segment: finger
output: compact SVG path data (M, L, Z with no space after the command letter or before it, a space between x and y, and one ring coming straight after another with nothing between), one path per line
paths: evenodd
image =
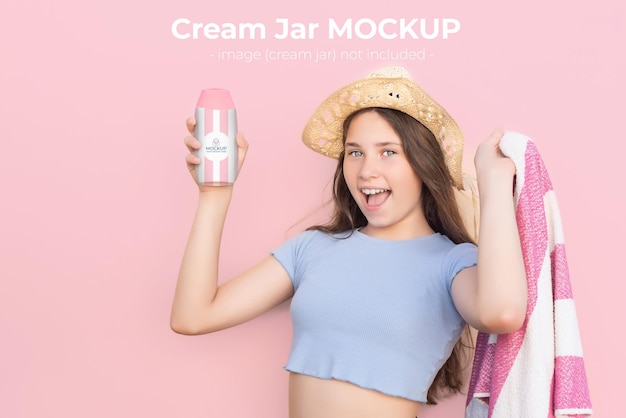
M201 142L194 137L192 136L186 136L184 139L184 143L190 152L193 152L201 148Z
M196 123L196 121L194 117L190 117L186 119L186 126L189 133L193 135Z
M243 151L247 151L249 144L245 138L245 137L242 132L238 132L237 135L236 139L238 148Z
M502 127L497 127L490 135L487 139L486 142L488 142L496 146L500 143L499 142L503 136L505 131Z
M192 153L189 154L187 154L185 158L186 162L188 165L192 165L194 166L199 164L201 159L194 154Z
M245 138L245 137L242 132L238 132L237 135L238 157L239 155L239 168L241 169L242 165L245 160L249 146L249 144Z

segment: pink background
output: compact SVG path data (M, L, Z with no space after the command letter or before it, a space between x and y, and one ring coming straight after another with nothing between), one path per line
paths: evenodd
M323 218L334 163L308 151L300 142L301 129L314 107L332 90L388 63L377 61L312 62L305 60L249 63L219 61L213 56L218 48L237 50L307 50L426 49L426 60L401 62L455 117L465 132L468 172L475 147L497 124L534 137L549 169L561 207L571 273L595 416L617 416L625 370L622 352L624 290L622 238L626 235L623 196L623 123L625 14L621 1L430 2L316 1L307 5L285 0L213 3L189 0L170 2L4 0L0 16L0 139L0 185L2 192L0 226L0 417L286 417L286 373L282 369L289 349L290 327L286 305L242 326L209 336L183 337L169 331L168 317L177 271L196 203L196 190L184 168L184 119L192 113L199 91L208 86L229 88L238 108L240 126L251 144L248 161L239 179L223 241L221 272L226 278L255 262L287 237ZM461 31L446 40L328 40L324 29L328 19L367 18L450 18L461 20ZM199 22L262 22L269 28L267 40L176 40L169 27L180 16ZM279 41L271 38L277 17L305 23L321 22L315 40ZM421 413L420 418L462 416L463 396Z

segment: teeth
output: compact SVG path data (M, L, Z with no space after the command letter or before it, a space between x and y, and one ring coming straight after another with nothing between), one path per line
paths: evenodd
M362 189L362 192L367 195L372 195L385 192L388 189Z

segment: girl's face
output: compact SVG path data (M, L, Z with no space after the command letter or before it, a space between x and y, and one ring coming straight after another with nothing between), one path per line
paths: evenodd
M402 140L386 120L375 111L368 111L358 115L351 121L346 137L343 171L347 186L356 202L369 223L361 231L371 236L387 239L408 239L433 233L423 214L420 201L422 182L412 168L404 152Z

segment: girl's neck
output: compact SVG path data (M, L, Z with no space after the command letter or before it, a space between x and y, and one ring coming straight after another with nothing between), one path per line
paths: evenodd
M359 229L360 232L371 237L388 240L405 240L422 237L434 234L436 232L426 223L422 225L417 225L413 228L406 228L399 225L389 226L382 228L378 228L369 224Z

